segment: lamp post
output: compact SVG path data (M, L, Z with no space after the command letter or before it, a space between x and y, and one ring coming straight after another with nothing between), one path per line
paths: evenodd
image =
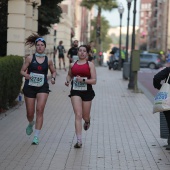
M121 3L118 7L118 11L120 15L120 30L119 43L119 61L118 70L121 70L122 61L121 56L121 33L122 21L122 17L124 10L124 8L122 4Z
M54 46L53 59L55 70L56 68L56 49L57 51L56 47L56 43L57 29L57 24L54 24L53 28L54 30Z
M129 18L130 13L131 3L133 0L127 0L128 11L127 24L127 28L126 41L126 50L125 57L126 55L125 60L127 63L128 61L128 53L129 39L129 24L130 16Z
M130 76L129 80L128 89L134 89L134 74L132 70L132 62L133 58L132 54L134 49L135 49L135 31L136 17L136 1L138 0L134 0L134 4L133 17L133 28L132 37L131 52L130 68Z

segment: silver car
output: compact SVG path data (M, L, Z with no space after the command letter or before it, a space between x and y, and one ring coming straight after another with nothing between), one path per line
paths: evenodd
M140 67L147 67L153 69L157 69L164 66L162 65L164 64L162 60L160 55L155 53L141 53L140 56Z

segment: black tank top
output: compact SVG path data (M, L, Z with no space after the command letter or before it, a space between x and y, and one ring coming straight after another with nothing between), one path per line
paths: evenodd
M35 54L34 54L31 62L29 66L28 65L28 69L27 73L30 74L31 72L40 74L44 74L44 79L45 77L44 82L44 84L47 83L48 66L48 58L46 55L45 58L44 62L40 64L41 63L38 63L36 59ZM28 85L29 80L26 79L25 81L25 85Z

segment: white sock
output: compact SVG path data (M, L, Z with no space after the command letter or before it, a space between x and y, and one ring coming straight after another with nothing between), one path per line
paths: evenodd
M82 135L76 135L77 137L77 141L78 143L82 143Z
M40 132L40 130L36 129L35 130L34 136L38 137Z

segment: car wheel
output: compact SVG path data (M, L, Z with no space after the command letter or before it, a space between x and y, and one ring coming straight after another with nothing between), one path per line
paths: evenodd
M156 67L157 66L153 63L150 63L149 66L150 69L155 69Z

